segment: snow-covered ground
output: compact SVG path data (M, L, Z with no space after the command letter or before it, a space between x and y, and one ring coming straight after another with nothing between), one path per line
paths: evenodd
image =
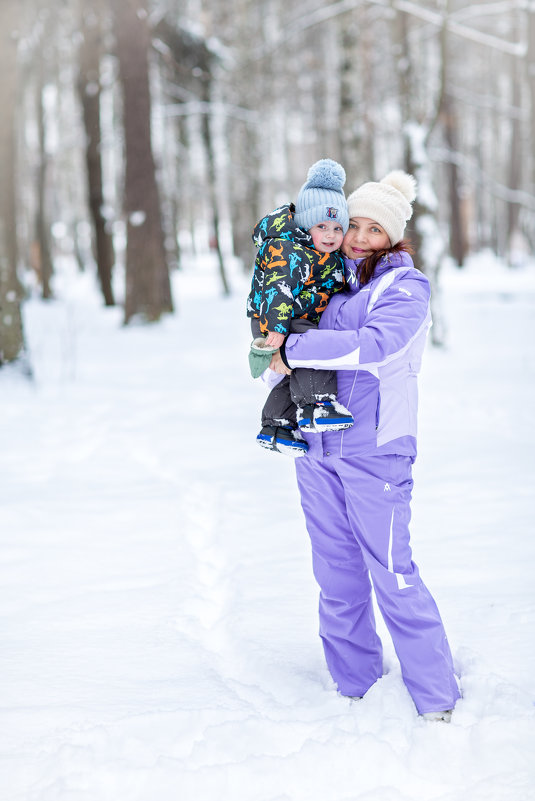
M0 801L520 801L535 799L535 545L533 512L535 428L535 268L507 272L489 256L479 256L463 272L447 271L442 282L450 338L445 349L428 348L421 381L420 443L413 511L413 554L442 611L464 692L449 726L419 719L401 680L399 666L384 627L385 674L360 703L339 698L326 670L317 629L317 592L290 459L260 450L254 442L265 389L249 377L246 356L250 337L243 310L247 281L234 276L235 295L221 300L210 264L187 268L174 278L177 314L152 327L121 327L121 311L102 308L89 276L60 278L57 302L28 301L24 312L34 371L33 384L0 370L0 511L1 653Z

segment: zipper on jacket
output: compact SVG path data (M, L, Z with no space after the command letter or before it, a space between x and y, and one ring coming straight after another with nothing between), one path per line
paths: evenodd
M377 404L376 409L376 423L375 428L377 432L379 426L380 412L381 399L380 392L378 392Z

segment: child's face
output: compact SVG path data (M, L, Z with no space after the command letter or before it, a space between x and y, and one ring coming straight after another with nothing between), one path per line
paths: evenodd
M342 225L341 227L340 223L330 220L318 223L309 229L309 234L311 235L315 249L324 253L331 253L340 248L344 237Z
M391 248L391 244L388 236L380 225L371 219L365 218L351 217L349 223L349 227L343 241L342 251L345 256L354 260L365 258L375 251Z

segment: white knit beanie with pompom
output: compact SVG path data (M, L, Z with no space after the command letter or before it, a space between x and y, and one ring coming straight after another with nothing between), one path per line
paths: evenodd
M368 218L378 223L386 232L392 246L398 243L403 238L406 223L412 216L412 203L416 197L416 182L413 176L400 170L389 172L380 182L367 182L350 194L347 201L350 219L355 217Z

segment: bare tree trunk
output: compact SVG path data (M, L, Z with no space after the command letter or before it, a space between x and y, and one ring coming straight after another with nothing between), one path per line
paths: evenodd
M155 32L170 49L173 55L175 74L181 86L186 86L188 92L199 98L202 104L200 127L206 160L207 172L207 190L214 244L217 255L219 272L224 295L230 294L230 290L220 238L220 218L217 179L216 151L213 131L211 107L212 102L214 62L213 55L208 49L204 40L194 37L163 18L158 23Z
M231 162L236 171L230 182L234 252L241 259L246 275L250 272L256 254L252 239L253 228L261 214L261 178L262 160L261 127L258 111L258 94L263 83L264 61L254 61L247 63L250 56L262 45L263 27L257 24L257 11L247 2L240 2L239 12L243 21L244 36L236 43L241 63L235 77L232 81L232 92L231 99L250 110L243 120L233 122L230 134Z
M2 112L0 116L0 365L20 359L24 352L24 342L21 311L22 288L17 276L17 254L15 180L16 149L15 142L15 125L17 98L17 53L20 6L19 0L4 0L0 5L0 108Z
M528 48L525 63L530 104L530 121L528 131L528 139L531 143L530 166L528 173L528 185L530 193L535 194L535 157L533 151L533 144L535 141L535 0L532 0L528 7L527 14L527 38ZM532 221L530 226L526 225L526 233L531 241L532 249L535 249L535 222Z
M338 129L340 142L339 147L341 161L344 166L347 178L346 191L351 192L362 181L375 176L371 175L371 164L364 175L362 168L363 159L361 155L361 135L357 129L358 122L355 104L355 87L361 85L359 67L359 63L356 57L360 43L359 35L360 31L355 19L343 17L339 20L341 49L340 60L340 108Z
M531 143L535 142L535 2L532 1L528 10L528 34L527 38L528 44L528 51L526 61L530 101L530 139ZM531 189L535 188L535 158L532 150L531 157L531 176L530 174Z
M202 130L207 162L208 193L212 218L213 235L218 262L218 267L224 295L230 295L230 288L226 272L220 237L220 219L217 193L215 152L211 126L211 114L205 113L202 120ZM210 87L211 83L208 79L203 87L203 99L208 105L210 102Z
M522 126L518 114L521 104L521 97L520 64L517 59L513 59L511 66L511 76L512 86L511 91L512 105L516 112L511 118L511 139L509 151L508 180L508 188L513 191L520 191L523 177L523 166L525 162L525 157L522 144ZM507 208L507 255L510 257L514 236L519 230L519 221L521 206L520 202L509 201Z
M451 256L459 268L463 266L467 252L467 245L462 216L462 204L459 189L460 184L458 167L456 161L458 146L457 138L458 134L456 109L446 90L442 105L441 120L445 139L450 157L446 165L450 216L449 217L449 248Z
M258 201L260 192L259 185L259 172L257 166L260 160L258 153L258 136L256 128L250 122L238 123L242 128L234 134L237 141L230 141L236 155L232 162L239 167L230 185L233 216L233 235L234 251L237 257L242 261L244 272L248 273L254 261L255 251L252 240L252 232L254 223L259 219L260 213ZM246 158L250 159L248 169L242 165L242 161Z
M46 150L46 129L44 103L45 67L42 55L42 50L39 49L40 56L36 71L36 114L39 148L39 160L37 168L37 204L35 222L35 240L37 256L37 263L41 284L42 299L50 299L52 296L51 281L53 273L53 265L50 246L49 224L47 217L47 184L48 156Z
M409 38L408 33L407 16L403 13L397 12L393 20L394 33L393 34L393 49L397 57L396 72L398 79L398 84L399 88L398 93L401 121L404 123L411 118L411 87L414 81L413 74L413 66L411 60L408 40Z
M413 206L414 210L411 225L412 236L415 246L417 263L428 278L431 286L431 307L434 323L431 332L431 340L434 345L443 345L445 338L445 324L442 309L439 279L439 274L444 254L444 244L437 221L438 203L433 184L431 164L428 152L429 140L434 129L441 117L446 96L447 56L447 31L445 21L441 30L440 51L440 82L438 95L431 120L422 123L404 115L412 115L411 106L411 81L414 71L407 45L406 27L404 18L399 29L402 38L397 42L408 65L403 75L404 87L401 106L405 141L405 165L408 172L415 176L418 186L418 195Z
M508 186L510 190L519 192L522 187L524 166L529 155L524 149L522 135L522 123L520 117L520 111L522 104L522 72L523 66L518 58L512 58L510 67L511 85L511 103L513 110L511 117L511 138L509 152L508 179ZM512 264L511 254L514 247L514 239L520 228L519 223L521 208L521 202L509 201L507 209L507 254L510 264ZM514 28L517 37L520 33L521 23L520 10L517 9ZM533 141L530 149L533 150Z
M78 89L83 111L83 116L86 138L86 159L89 208L93 224L95 239L94 249L100 286L106 307L115 305L112 284L112 273L115 260L112 236L107 226L107 220L103 213L104 203L102 169L101 142L100 99L101 92L100 79L100 60L102 49L102 0L95 0L93 8L83 7L81 11L81 27L83 38L79 53L79 72Z
M127 222L125 324L135 317L150 321L157 321L163 313L173 311L169 274L165 251L159 192L156 179L151 137L151 104L148 59L150 41L145 0L111 0L114 13L114 25L123 95L123 117L126 157L124 203Z

